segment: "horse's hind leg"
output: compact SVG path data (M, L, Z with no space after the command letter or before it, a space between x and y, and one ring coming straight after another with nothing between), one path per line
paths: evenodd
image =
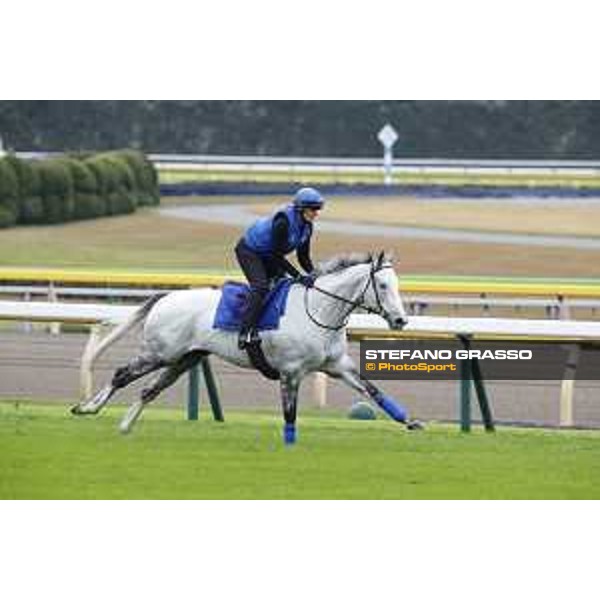
M94 395L91 399L84 403L74 406L71 410L72 413L78 415L97 414L108 402L117 390L121 389L140 378L164 366L163 362L149 355L140 355L129 362L126 366L118 368L114 374L111 383L107 385Z
M155 382L149 387L144 389L141 395L141 399L131 405L120 424L120 431L127 434L131 429L141 414L146 405L153 401L162 391L175 383L182 374L197 364L205 353L201 352L192 352L185 355L175 363L167 367L165 371L159 375Z

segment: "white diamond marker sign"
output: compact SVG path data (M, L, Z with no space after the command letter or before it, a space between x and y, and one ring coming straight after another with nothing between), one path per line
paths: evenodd
M382 144L386 149L391 149L398 139L398 135L395 129L388 123L380 130L377 137Z
M398 139L398 135L395 129L388 123L379 131L377 136L384 148L383 166L384 168L384 181L385 185L390 185L392 182L392 168L393 164L392 155L392 148Z

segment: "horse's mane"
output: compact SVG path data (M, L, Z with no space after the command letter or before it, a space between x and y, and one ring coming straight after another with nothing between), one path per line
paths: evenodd
M342 271L350 267L361 264L367 264L372 262L376 258L370 253L351 253L349 254L340 254L319 263L315 270L318 276L330 274ZM387 255L384 255L384 261L388 261L392 259Z

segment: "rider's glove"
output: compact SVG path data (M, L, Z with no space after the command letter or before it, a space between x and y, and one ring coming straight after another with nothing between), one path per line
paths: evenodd
M308 288L310 288L314 286L315 279L314 275L310 274L306 274L304 275L300 275L297 277L297 281L303 285Z

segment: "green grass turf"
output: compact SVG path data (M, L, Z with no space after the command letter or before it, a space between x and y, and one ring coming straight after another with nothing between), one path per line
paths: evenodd
M0 499L183 499L204 498L227 499L405 499L478 499L600 498L600 432L534 430L503 428L493 435L479 431L461 435L455 426L434 425L424 432L412 433L384 418L368 422L350 421L339 414L304 411L299 420L299 441L295 447L285 447L281 441L281 420L275 412L227 413L225 424L212 422L205 413L199 422L186 422L179 411L154 407L147 410L134 433L124 437L115 430L124 407L111 408L99 417L78 418L68 415L65 407L8 402L0 403Z
M237 272L238 268L233 249L241 234L242 228L163 216L153 209L144 208L134 214L51 226L21 227L0 230L0 266L21 267L91 268L136 271ZM399 271L403 274L421 273L427 276L452 273L474 275L530 276L573 277L600 277L600 268L597 253L569 248L531 247L524 254L521 246L510 252L510 246L412 239L351 236L322 232L316 237L313 255L316 261L343 251L374 251L384 246L402 260ZM600 235L600 229L594 225L599 219L593 208L559 208L568 217L575 210L581 210L581 235ZM556 211L543 209L530 218L530 233L547 232L557 217ZM164 205L203 202L207 199L192 198L165 199ZM481 223L495 224L496 214L487 214ZM214 197L211 202L229 202L231 197ZM441 222L443 214L427 225ZM355 203L349 202L347 207L351 208ZM253 204L256 199L245 199ZM456 209L448 206L449 213Z

